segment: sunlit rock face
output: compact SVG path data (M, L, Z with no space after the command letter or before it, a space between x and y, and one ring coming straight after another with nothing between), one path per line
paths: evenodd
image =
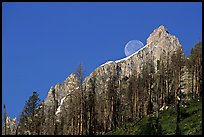
M45 105L47 110L50 109L51 106L52 108L55 103L56 111L59 106L60 106L62 98L68 95L76 89L80 88L78 86L79 81L75 75L75 74L72 73L64 82L60 84L61 83L56 84L55 87L51 87L48 93L48 95L46 99L45 98L44 103Z
M129 77L132 73L133 69L137 69L135 70L139 73L141 71L142 63L147 60L151 58L154 60L155 66L158 59L159 61L162 57L163 62L164 61L167 59L165 58L171 55L171 54L179 48L181 48L181 45L178 40L174 35L169 34L167 30L164 26L160 26L160 27L154 30L152 34L151 33L147 39L147 44L140 50L136 53L127 58L115 61L102 65L94 70L96 75L100 77L107 77L107 75L110 75L112 70L115 69L117 72L120 78L121 79L125 77ZM91 78L93 73L91 73L89 77ZM167 54L168 52L169 54L169 55Z

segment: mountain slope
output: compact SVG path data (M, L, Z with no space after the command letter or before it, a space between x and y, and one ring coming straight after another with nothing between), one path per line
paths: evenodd
M181 134L184 135L201 135L202 133L202 98L197 98L193 100L192 100L185 105L181 105L181 121L179 125L180 126ZM105 135L151 135L155 134L156 118L155 114L150 114L152 115L148 115L141 119L133 121L134 122L128 122L124 125L106 133ZM161 129L162 135L173 135L175 134L176 124L176 110L174 105L170 105L167 109L162 110L160 115L159 118Z

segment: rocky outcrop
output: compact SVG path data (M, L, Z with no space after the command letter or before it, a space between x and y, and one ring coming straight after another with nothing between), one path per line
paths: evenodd
M16 124L16 118L12 118L8 117L6 119L6 135L15 135L16 134L16 130L17 124L16 126L17 122ZM2 130L2 135L5 135L5 128L3 125Z
M54 102L55 99L57 102L57 108L63 103L61 102L64 97L70 93L76 88L80 88L78 87L77 86L79 82L76 76L72 73L62 84L59 83L54 86L56 87L51 87L48 93L48 95L46 99L44 101L45 106L48 108L53 106Z

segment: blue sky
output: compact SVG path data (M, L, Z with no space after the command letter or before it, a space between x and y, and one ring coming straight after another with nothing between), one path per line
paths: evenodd
M161 25L165 26L171 34L175 35L179 40L183 47L185 54L189 55L191 49L198 41L202 39L202 2L190 3L179 2L171 3L166 2L162 3L156 2L152 3L148 2L143 3L139 2L132 3L128 2L114 3L109 2L107 3L92 3L88 2L84 3L73 3L69 2L65 3L42 3L44 2L36 3L4 2L2 5L2 111L4 102L7 107L7 114L12 117L18 116L22 110L25 103L33 91L37 91L40 95L41 100L45 99L49 89L57 83L61 83L76 69L80 62L82 62L87 76L96 68L107 61L120 59L125 57L124 48L127 42L134 39L139 40L146 44L146 40L152 31Z

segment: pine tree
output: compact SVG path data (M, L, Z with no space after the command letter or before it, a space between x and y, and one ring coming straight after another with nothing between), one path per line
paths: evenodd
M89 107L88 106L89 113L89 135L94 135L95 133L95 123L96 125L95 120L95 100L96 80L95 73L94 76L90 79L91 87L91 91L89 91L89 103L88 101Z
M79 82L78 84L80 92L79 97L80 102L79 111L80 111L79 114L79 118L78 122L79 120L78 129L79 133L77 134L82 135L84 132L85 127L86 129L85 124L86 126L85 122L87 122L83 119L85 119L87 114L86 115L86 110L84 109L85 107L85 94L82 87L83 81L85 76L85 72L84 72L82 64L80 63L78 67L75 72L75 74Z
M20 125L20 134L36 134L37 129L36 128L36 119L34 118L35 116L35 110L39 104L40 99L39 98L39 94L37 92L33 92L32 96L29 97L28 101L26 101L26 103L22 112L20 116L19 127Z
M185 56L182 50L182 48L181 48L177 50L176 51L172 56L172 66L174 71L173 72L174 76L173 78L175 82L174 85L174 90L175 96L174 96L176 107L177 117L176 126L177 124L176 129L176 134L180 134L179 124L180 122L180 105L182 94L181 90L183 85L181 84L182 82L181 77L184 72L183 73L183 68L185 64L185 60L186 60Z

